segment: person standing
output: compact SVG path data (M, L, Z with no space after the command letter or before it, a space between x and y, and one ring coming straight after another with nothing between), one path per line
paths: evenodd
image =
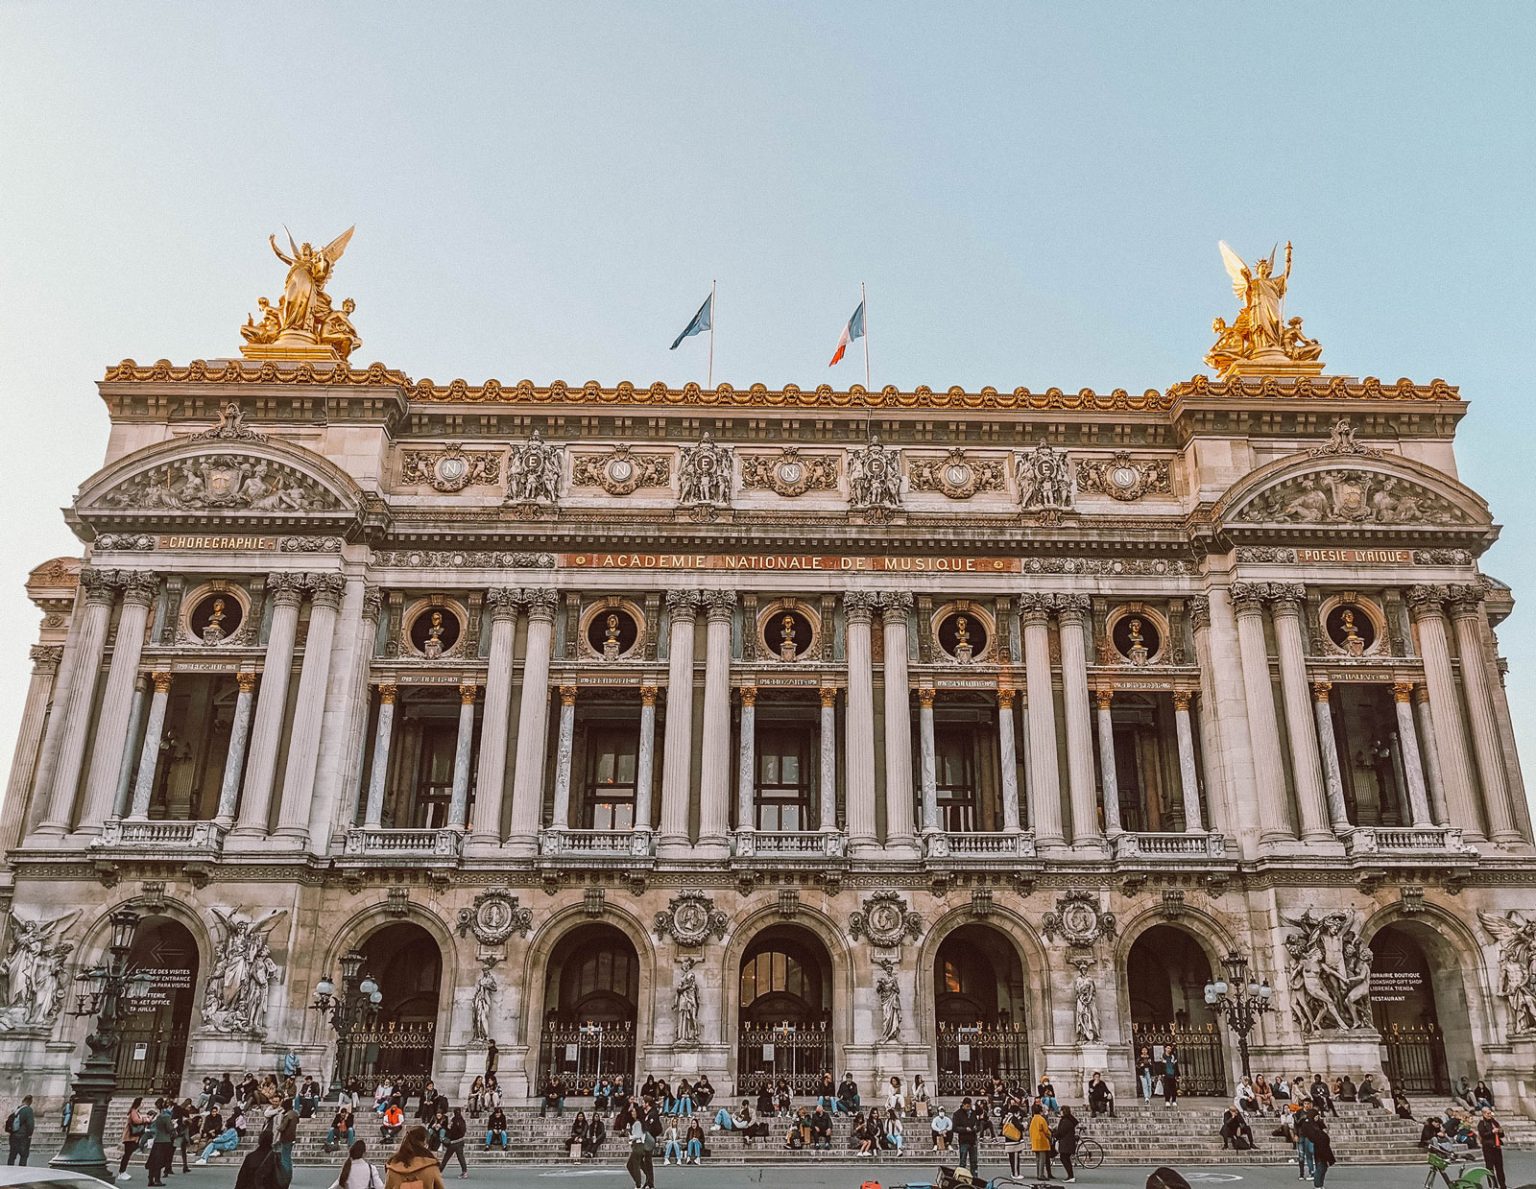
M276 1153L278 1165L278 1181L280 1189L286 1189L292 1180L293 1170L293 1147L296 1140L299 1118L292 1097L282 1099L281 1108L274 1125L276 1140Z
M1045 1115L1043 1106L1037 1102L1032 1108L1029 1131L1031 1150L1035 1158L1037 1182L1052 1179L1050 1164L1052 1137L1051 1129Z
M1057 1151L1064 1169L1066 1184L1076 1183L1073 1161L1078 1144L1077 1132L1079 1124L1070 1106L1063 1106L1054 1131Z
M376 1171L370 1163L364 1159L366 1145L364 1141L355 1141L350 1145L347 1157L343 1162L337 1177L329 1189L382 1189L382 1183Z
M258 1135L257 1146L244 1159L237 1174L235 1189L276 1189L276 1160L273 1150L273 1133L269 1130L264 1130Z
M151 1118L141 1111L141 1105L144 1101L141 1095L133 1100L124 1124L122 1135L122 1154L119 1171L116 1179L121 1182L127 1182L131 1176L127 1170L132 1157L140 1146L144 1132Z
M978 1122L970 1097L965 1097L951 1118L952 1130L958 1149L958 1163L968 1168L974 1176L977 1171L978 1160L977 1145Z
M1298 1126L1298 1131L1312 1146L1313 1165L1312 1182L1315 1189L1320 1189L1324 1186L1328 1168L1336 1162L1329 1134L1322 1115L1318 1112L1308 1111Z
M32 1095L26 1095L7 1120L8 1144L9 1150L8 1165L27 1166L31 1142L35 1129L35 1115L32 1105Z
M1477 1127L1477 1131L1484 1162L1490 1173L1490 1178L1494 1183L1494 1189L1508 1189L1503 1156L1503 1129L1491 1108L1483 1108Z
M1137 1066L1137 1076L1143 1099L1145 1104L1150 1105L1153 1093L1154 1073L1154 1063L1150 1047L1142 1045L1138 1053Z
M1009 1165L1010 1176L1015 1180L1022 1180L1022 1156L1024 1151L1028 1149L1030 1142L1028 1130L1030 1121L1026 1118L1018 1100L1010 1097L1005 1107L1001 1130Z
M460 1108L454 1108L444 1134L442 1155L440 1161L440 1170L445 1171L450 1158L457 1158L461 1168L460 1179L467 1179L469 1175L465 1154L465 1147L467 1140L467 1124Z
M1165 1045L1163 1051L1163 1091L1166 1108L1176 1105L1178 1100L1178 1083L1179 1075L1178 1056L1174 1045Z
M399 1189L408 1184L419 1184L422 1189L445 1189L436 1157L427 1149L427 1128L418 1124L408 1128L398 1149L386 1165L385 1189Z
M163 1098L156 1100L157 1111L151 1126L151 1146L146 1168L148 1186L164 1186L164 1174L170 1169L174 1154L175 1130L176 1120L169 1103Z
M630 1144L630 1154L625 1166L635 1189L652 1189L654 1182L654 1173L652 1157L654 1141L644 1124L640 1109L632 1105L628 1112L628 1136Z

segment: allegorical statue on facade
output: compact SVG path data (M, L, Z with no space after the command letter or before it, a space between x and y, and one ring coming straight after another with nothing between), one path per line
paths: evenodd
M1067 454L1054 449L1043 440L1036 449L1019 453L1014 464L1021 508L1027 511L1056 511L1070 509L1074 502L1074 482Z
M1480 911L1478 917L1486 931L1498 944L1499 979L1496 993L1505 1000L1509 1013L1511 1035L1536 1031L1536 923L1517 910L1502 915Z
M1218 316L1212 324L1217 339L1204 359L1218 374L1271 374L1316 375L1322 371L1320 344L1303 333L1301 317L1284 320L1283 307L1292 265L1292 245L1287 241L1284 272L1275 273L1275 252L1249 266L1223 241L1218 247L1241 307L1233 324Z
M899 980L896 975L894 961L886 957L878 962L883 972L877 979L875 988L880 1012L880 1039L887 1042L896 1040L900 1032L902 1020L902 1011Z
M699 960L691 956L686 956L681 960L682 972L678 979L674 995L675 1034L677 1045L692 1046L698 1043L699 1031L700 995L695 967Z
M217 1031L260 1033L264 1030L269 985L279 970L269 947L268 934L275 922L286 913L286 909L276 909L258 918L247 918L237 911L226 911L215 907L211 909L218 923L221 936L216 945L213 967L205 985L202 1012L203 1023Z
M507 466L508 484L507 502L531 504L557 502L562 472L562 451L560 447L544 442L539 430L534 430L527 442L512 450Z
M476 981L471 1000L471 1044L487 1044L492 1037L491 1014L494 1001L499 989L493 970L500 960L494 957L482 959L482 970Z
M900 507L900 487L899 452L888 449L875 437L864 447L849 453L848 468L852 506L856 508L882 508L894 510Z
M1346 1030L1370 1026L1369 980L1372 955L1361 937L1362 914L1355 910L1330 912L1318 918L1309 907L1300 917L1283 917L1294 930L1285 941L1289 959L1289 980L1293 998L1292 1011L1302 1031L1308 1034L1327 1029Z
M1087 974L1091 964L1087 959L1078 959L1074 963L1078 973L1073 982L1075 1034L1080 1043L1099 1043L1102 1033L1098 1003L1098 984Z
M732 483L732 458L730 449L717 443L706 432L698 443L681 449L679 463L680 500L684 504L709 504L724 505L729 503Z
M258 299L260 318L249 317L240 331L247 344L242 353L251 358L347 358L361 343L349 319L356 305L349 297L336 310L325 287L356 229L352 227L319 250L307 242L297 245L289 233L290 252L285 253L278 245L274 234L268 238L274 254L288 266L282 295L275 306L265 297Z
M79 915L78 909L59 917L30 920L15 914L11 917L9 945L3 964L5 987L0 1009L0 1032L29 1027L47 1027L54 1022L63 1006L67 990L66 967L74 945L59 939Z

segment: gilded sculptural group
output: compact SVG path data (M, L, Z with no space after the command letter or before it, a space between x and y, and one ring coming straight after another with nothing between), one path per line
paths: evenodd
M1241 307L1232 324L1217 316L1212 328L1217 337L1204 360L1223 377L1248 375L1316 375L1322 373L1321 345L1304 334L1301 317L1284 318L1283 305L1292 268L1292 244L1286 243L1284 271L1275 272L1275 252L1249 266L1223 241L1218 247Z
M246 343L241 353L252 359L346 360L362 343L350 319L357 306L349 297L336 308L325 287L356 228L351 228L318 250L309 242L297 244L289 233L290 255L278 246L275 235L268 238L274 253L288 268L282 295L275 304L265 297L258 298L259 317L250 315L240 331Z

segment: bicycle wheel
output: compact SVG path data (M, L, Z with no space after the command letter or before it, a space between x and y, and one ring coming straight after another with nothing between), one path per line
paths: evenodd
M1104 1150L1101 1144L1095 1140L1086 1138L1079 1141L1079 1146L1074 1158L1075 1163L1087 1169L1096 1169L1102 1164L1104 1157Z

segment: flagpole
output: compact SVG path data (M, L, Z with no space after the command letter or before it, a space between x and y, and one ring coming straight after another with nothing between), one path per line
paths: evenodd
M869 341L869 320L867 304L867 296L865 290L865 284L861 281L861 303L864 313L864 333L863 337L865 345L864 351L866 366L866 391L870 390L870 364Z
M716 291L716 281L712 279L710 306L711 313L710 322L710 338L708 356L707 388L713 390L712 374L715 339L715 324L717 316Z

